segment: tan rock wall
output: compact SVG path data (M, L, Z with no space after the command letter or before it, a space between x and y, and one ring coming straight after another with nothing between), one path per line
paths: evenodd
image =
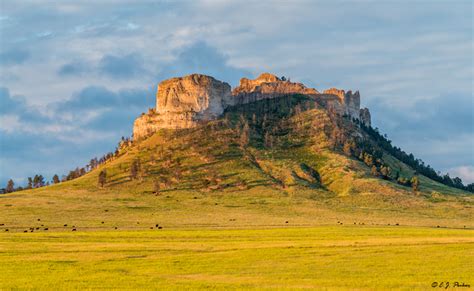
M341 115L347 114L354 118L360 119L366 124L370 125L370 112L365 108L360 110L360 95L358 91L354 93L334 88L327 89L321 94L316 89L308 88L303 84L282 80L276 76L265 72L253 80L242 78L239 85L232 92L229 84L217 80L210 76L195 74L163 81L158 85L156 105L156 110L143 115L136 119L134 124L133 135L135 139L139 139L164 128L173 129L195 127L200 121L211 120L223 114L226 108L233 105L253 102L264 99L275 98L290 94L301 94L311 96L328 110L332 110Z
M243 104L253 102L264 99L269 99L291 94L298 94L313 95L318 94L318 91L312 88L308 88L304 85L300 83L295 83L287 81L283 81L274 75L268 73L264 73L254 80L250 80L246 78L242 78L238 87L237 87L231 92L235 99L234 104Z

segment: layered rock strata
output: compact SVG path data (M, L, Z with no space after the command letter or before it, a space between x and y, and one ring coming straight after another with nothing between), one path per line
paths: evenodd
M294 94L315 95L320 93L316 89L308 88L301 83L295 83L285 80L280 79L274 75L268 73L264 73L254 80L251 80L246 78L242 78L238 87L237 87L231 92L234 97L234 104L243 104L253 102L264 99L269 99L279 97L290 94Z
M152 110L136 119L134 124L133 135L134 139L139 139L147 136L163 128L174 129L195 127L201 121L212 120L223 114L224 110L230 106L249 103L264 99L269 99L291 94L301 94L309 96L322 104L327 110L332 110L341 115L347 115L362 122L367 125L371 124L368 108L360 109L360 95L358 91L354 93L334 88L326 90L322 93L313 88L307 88L304 84L291 82L268 73L264 73L254 80L242 78L239 85L231 92L230 85L205 75L194 74L183 77L169 79L159 83L156 98L156 109Z
M230 85L224 82L219 81L209 76L197 74L193 74L184 77L168 79L160 83L158 86L156 98L156 109L137 118L134 123L133 136L135 139L144 137L163 128L175 129L182 128L190 128L195 126L202 120L209 120L214 119L222 114L225 108L231 105L232 100L231 89Z

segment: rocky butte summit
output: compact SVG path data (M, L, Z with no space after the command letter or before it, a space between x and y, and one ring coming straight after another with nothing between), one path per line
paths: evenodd
M358 91L354 92L331 88L320 93L317 89L307 87L301 83L295 83L268 73L264 73L254 80L242 78L239 85L232 90L230 84L218 80L210 76L199 74L192 74L187 76L168 79L161 82L158 86L156 98L156 109L151 109L139 117L134 121L133 135L134 139L141 139L163 128L170 129L191 128L196 126L201 122L215 119L222 115L227 107L294 94L301 94L313 98L328 110L332 110L341 115L346 115L359 120L366 125L371 126L370 111L366 108L360 108L360 95Z

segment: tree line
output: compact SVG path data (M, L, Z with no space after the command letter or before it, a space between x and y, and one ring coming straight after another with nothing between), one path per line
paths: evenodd
M77 167L74 169L69 171L67 175L64 175L60 178L57 174L53 175L51 181L46 181L45 177L41 174L37 174L33 177L27 177L27 186L16 186L16 185L13 179L9 179L6 184L5 188L0 189L0 193L9 193L29 189L39 188L50 185L72 180L80 177L95 169L101 165L118 156L120 152L120 150L131 145L133 141L129 138L122 137L119 143L114 152L109 152L105 154L99 158L95 157L90 160L88 164L83 167Z
M443 175L439 172L436 172L431 166L426 164L420 159L415 158L412 153L408 154L404 151L397 147L392 145L391 142L386 135L382 135L377 128L368 127L361 123L360 122L360 127L370 136L371 136L378 146L396 158L412 168L418 173L423 175L433 180L445 185L456 188L468 191L474 193L474 183L464 185L461 178L457 177L451 178L448 172Z

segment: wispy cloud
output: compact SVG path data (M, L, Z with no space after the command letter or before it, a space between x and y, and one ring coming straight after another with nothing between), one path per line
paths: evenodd
M3 1L0 17L0 84L10 91L1 91L2 149L1 162L15 164L18 176L43 161L43 155L28 155L37 149L53 151L58 158L46 154L52 171L74 152L89 157L109 149L120 135L130 134L133 117L153 104L153 92L161 79L196 72L206 73L235 85L241 76L251 77L263 71L269 71L290 77L320 89L336 86L361 91L363 103L371 107L376 125L389 135L395 144L400 145L442 171L474 165L472 128L474 107L472 102L473 60L472 4L467 1L354 2L340 1L257 1L248 6L240 1L134 1L116 0L67 2L26 0L28 1ZM76 137L82 138L81 148L73 144ZM5 128L16 129L25 136L16 135ZM7 177L2 168L0 182Z

